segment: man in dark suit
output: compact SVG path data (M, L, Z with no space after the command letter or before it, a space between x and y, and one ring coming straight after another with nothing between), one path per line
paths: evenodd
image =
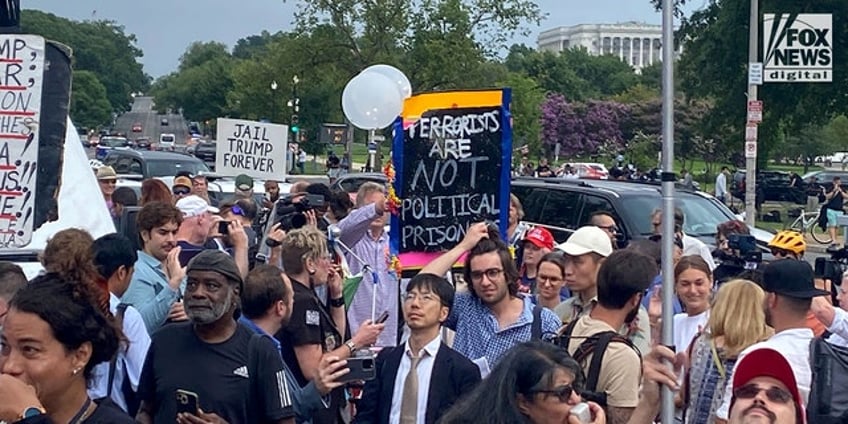
M467 358L442 343L440 331L442 323L448 318L454 299L454 289L444 278L431 274L418 274L409 282L403 304L403 314L411 332L407 342L399 346L382 350L376 360L376 378L367 382L353 422L357 424L400 424L435 423L456 401L459 397L469 392L481 379L479 368Z

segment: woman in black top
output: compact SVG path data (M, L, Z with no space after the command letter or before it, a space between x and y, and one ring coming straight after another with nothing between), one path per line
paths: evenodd
M134 423L132 419L108 401L98 403L89 398L86 389L95 365L109 360L117 353L120 332L111 318L107 318L96 305L100 296L97 287L87 283L68 280L55 273L49 273L35 279L21 289L11 300L0 341L0 420L25 423L96 424L113 424Z

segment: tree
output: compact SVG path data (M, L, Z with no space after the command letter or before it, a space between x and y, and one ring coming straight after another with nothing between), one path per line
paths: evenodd
M131 93L137 91L146 91L150 84L150 77L145 74L138 60L142 56L142 52L136 45L135 35L125 33L123 26L111 21L90 21L78 22L35 10L27 10L22 16L22 32L27 33L38 34L48 39L58 41L73 48L73 59L74 69L92 71L105 88L112 110L117 111L127 110L132 101Z
M545 98L545 93L533 79L516 73L509 73L507 77L497 85L512 88L512 98L511 111L513 119L513 142L514 146L527 145L532 155L542 153L540 137L541 125L541 106Z
M79 128L97 128L108 123L111 117L111 106L106 94L106 89L93 72L89 71L80 70L73 72L73 81L71 97L70 116Z
M227 46L222 43L216 42L193 42L187 49L180 58L180 62L178 70L183 71L194 67L198 67L208 62L223 59L229 59L230 57Z
M614 102L604 101L590 101L586 103L568 103L562 94L550 94L542 105L542 135L544 142L548 149L553 149L556 144L560 144L560 156L575 157L597 154L602 151L617 151L623 149L625 142L621 128L622 121L626 116L629 109L625 106Z

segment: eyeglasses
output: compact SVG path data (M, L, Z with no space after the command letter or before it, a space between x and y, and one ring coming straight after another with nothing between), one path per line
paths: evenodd
M172 191L174 195L185 195L189 194L191 190L187 188L174 188Z
M739 388L734 391L734 397L738 399L752 399L758 395L761 391L765 391L767 399L772 402L785 404L792 401L792 396L789 392L778 387L773 386L767 389L759 387L755 384L748 384Z
M778 257L777 256L785 257L783 256L789 256L790 254L789 252L783 249L775 248L771 249L771 255Z
M551 390L537 390L532 393L539 393L547 395L551 395L557 397L559 401L564 403L569 401L572 395L575 391L572 385L565 385L558 387Z
M602 226L596 226L599 228L612 233L618 233L619 231L619 227L618 229L617 225L613 224L614 225Z
M491 268L481 271L470 271L470 277L473 282L478 282L482 281L484 275L491 281L499 277L503 273L503 269L497 268Z

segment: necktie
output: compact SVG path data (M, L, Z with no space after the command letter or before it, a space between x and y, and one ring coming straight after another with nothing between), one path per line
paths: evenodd
M417 403L418 397L418 382L417 367L422 357L427 355L427 351L422 351L421 356L414 356L409 352L410 364L410 369L406 377L404 384L401 403L400 424L417 424L417 413L418 407Z

